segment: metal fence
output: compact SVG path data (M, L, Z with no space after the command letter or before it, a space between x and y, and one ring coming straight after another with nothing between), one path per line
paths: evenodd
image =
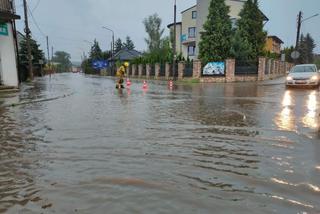
M258 60L252 61L246 61L236 60L235 71L235 75L253 75L258 74L258 67L259 63Z
M178 77L178 63L176 63L175 66L175 73L173 73L173 64L170 64L170 75L168 76L172 77L175 76L173 77Z
M193 77L193 62L187 62L185 65L184 73L183 76L186 77Z
M160 66L160 71L159 76L164 77L165 75L165 63L161 63Z
M150 66L150 77L154 77L155 75L155 66L156 65L152 64Z

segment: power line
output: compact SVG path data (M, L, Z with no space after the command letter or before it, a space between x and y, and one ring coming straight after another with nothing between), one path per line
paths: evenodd
M38 0L38 1L32 11L33 12L37 9L40 3L40 0Z
M39 26L34 16L33 15L33 14L30 8L29 7L28 5L28 9L32 19L35 25L39 31L42 35L44 37L46 37L46 33L45 35Z

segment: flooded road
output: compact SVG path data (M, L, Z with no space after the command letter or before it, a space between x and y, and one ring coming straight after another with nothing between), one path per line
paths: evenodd
M48 77L36 80L32 85L23 85L20 93L15 96L0 96L0 213L302 213L320 213L320 94L318 90L286 90L283 85L258 86L252 83L243 84L189 85L179 86L171 92L163 82L150 83L148 90L142 90L142 82L134 82L130 90L124 90L120 93L114 89L114 80L105 78L70 74L60 74L49 80Z

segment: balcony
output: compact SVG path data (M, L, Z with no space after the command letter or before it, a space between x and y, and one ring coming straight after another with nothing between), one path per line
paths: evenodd
M14 0L0 0L0 20L5 21L9 21L15 19L20 19L20 16L16 15L15 13L14 4Z

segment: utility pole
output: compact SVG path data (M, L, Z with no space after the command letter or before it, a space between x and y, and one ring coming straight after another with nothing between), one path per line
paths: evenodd
M46 37L47 47L48 61L49 67L50 65L50 57L49 44L49 39L47 35Z
M31 32L29 28L28 18L27 7L27 1L25 0L23 0L24 11L25 21L25 30L24 30L26 34L27 53L28 62L29 76L30 80L33 80L33 72L32 59L32 55L30 42L31 38Z
M302 20L302 12L300 11L298 16L297 31L296 45L295 49L298 50L299 46L300 35Z
M174 0L174 26L173 41L173 64L172 68L173 72L173 80L175 80L176 68L176 15L177 11L176 0Z
M51 50L51 63L53 61L54 49L52 45Z
M47 45L48 59L48 63L49 71L51 69L50 56L49 43L49 38L47 35Z

